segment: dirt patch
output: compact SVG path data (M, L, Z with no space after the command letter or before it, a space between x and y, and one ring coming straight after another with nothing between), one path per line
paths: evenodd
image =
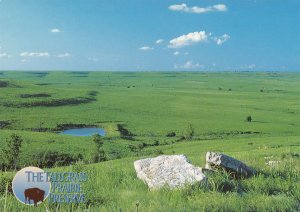
M94 98L84 97L79 97L75 98L71 98L59 99L54 99L42 101L30 102L17 103L11 102L7 102L3 103L3 106L8 107L20 108L39 107L55 107L59 106L76 105L89 103L95 101L95 99Z
M117 124L118 131L120 132L121 138L129 140L133 140L135 138L132 138L136 135L134 134L127 129L125 127L123 124Z
M33 94L20 94L20 98L38 98L47 97L51 97L51 95L47 93L37 93Z
M0 80L0 88L7 87L9 86L9 82Z

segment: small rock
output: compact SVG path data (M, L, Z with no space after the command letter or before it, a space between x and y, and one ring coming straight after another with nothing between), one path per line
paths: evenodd
M242 162L224 154L212 152L207 152L206 157L206 163L205 168L210 169L216 169L221 168L237 177L248 177L253 175L257 172L256 171Z
M272 167L277 166L279 166L277 165L281 162L279 161L270 161L266 162L266 165L268 165Z
M172 189L182 187L187 184L192 184L196 182L206 182L206 177L203 173L201 168L193 165L188 162L186 156L182 155L174 155L170 156L166 155L162 155L154 158L148 158L140 160L134 162L134 166L138 177L146 183L150 189L155 189L160 188L164 186L168 186Z

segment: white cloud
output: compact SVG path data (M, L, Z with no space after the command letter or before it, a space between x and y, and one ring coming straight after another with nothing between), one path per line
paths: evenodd
M22 57L48 57L51 55L47 52L23 52L19 55Z
M184 55L189 55L189 52L184 52Z
M139 50L146 51L153 50L154 48L148 46L144 46L140 48L139 49Z
M252 69L256 67L256 65L254 64L250 64L250 66L249 64L247 68Z
M56 57L61 58L69 58L73 56L69 53L63 53L61 54L57 54Z
M227 34L225 34L219 37L214 37L214 41L215 41L217 45L222 45L222 44L230 39L230 36Z
M189 13L194 13L198 14L210 12L224 12L228 10L226 5L222 4L217 4L212 6L204 7L200 7L196 6L190 7L186 5L188 4L183 3L182 4L172 5L169 6L169 10L176 11L184 12Z
M93 57L89 57L88 60L94 62L98 62L98 58Z
M223 4L216 4L218 5L213 5L213 8L214 10L224 12L228 10L227 6Z
M12 56L6 53L0 53L0 58L11 58Z
M173 54L176 56L180 54L180 52L179 51L175 51Z
M194 62L190 60L191 61L188 61L182 65L179 65L175 64L174 67L176 69L190 69L203 68L203 66L198 63L194 63Z
M62 31L60 29L56 28L52 29L51 28L50 32L55 33L60 33Z
M162 39L158 39L157 41L156 39L156 44L160 44L163 43L164 40Z
M205 42L211 34L212 33L207 33L204 31L201 31L197 32L192 32L173 39L168 43L170 43L168 47L171 48L180 48L186 46L195 44L201 42Z
M250 64L246 65L243 65L238 68L243 69L244 69L248 70L256 68L256 64Z
M200 64L198 63L193 63L193 61L188 61L181 67L187 69L195 68L199 68L200 66Z

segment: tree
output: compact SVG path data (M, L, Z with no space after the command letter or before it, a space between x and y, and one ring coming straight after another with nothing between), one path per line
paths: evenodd
M188 123L188 126L185 132L185 136L184 134L185 139L190 140L191 140L194 135L194 129L191 123Z
M99 162L104 161L106 160L106 156L104 151L103 148L103 142L101 136L98 134L97 134L93 136L93 140L96 146L96 149L94 157L94 162Z
M12 134L8 140L6 138L6 144L2 151L3 158L5 167L9 169L16 169L17 163L19 158L20 150L23 140L20 136L16 134Z
M248 122L252 122L252 118L249 114L249 116L247 116L246 121Z

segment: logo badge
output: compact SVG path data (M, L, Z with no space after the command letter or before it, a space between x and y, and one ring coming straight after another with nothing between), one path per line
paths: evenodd
M48 178L48 174L41 169L37 167L26 167L17 172L12 182L12 186L13 192L16 198L22 203L28 205L36 206L44 201L48 196L50 194L51 184Z

